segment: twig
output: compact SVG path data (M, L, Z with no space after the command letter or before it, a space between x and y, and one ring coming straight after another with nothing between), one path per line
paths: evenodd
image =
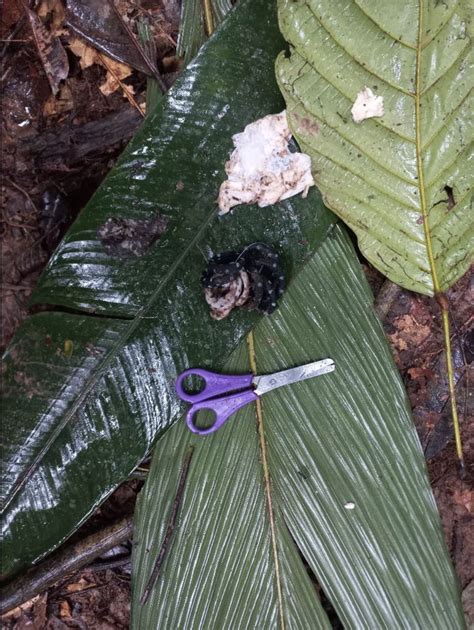
M126 553L128 554L121 555L115 558L112 558L108 560L94 562L87 567L88 570L94 571L98 571L109 570L121 567L125 565L130 564L131 560L131 553Z
M14 39L16 35L20 32L23 27L25 23L26 19L24 14L18 19L18 20L12 31L9 36L5 39L5 43L0 52L0 60L4 57L9 45Z
M140 599L140 604L144 605L147 601L154 585L157 580L168 550L174 530L180 506L183 497L185 484L187 477L194 449L192 445L188 450L183 461L176 494L174 499L171 513L164 538L151 574L148 580L144 591Z
M133 518L129 516L73 544L69 545L56 553L25 575L13 581L3 589L0 598L0 614L3 614L29 600L36 595L46 590L55 583L76 572L110 549L122 543L131 537L133 529Z
M11 64L5 71L2 76L1 75L0 81L3 82L7 79L12 69L12 68Z
M26 196L32 206L38 215L39 217L40 213L36 205L32 200L28 192L21 187L5 175L5 181Z
M142 117L145 117L145 115L137 102L134 98L132 94L127 88L127 86L123 83L119 77L108 63L105 57L102 53L98 52L98 55L101 62L105 67L109 71L120 86L131 105L137 109Z
M214 20L212 11L211 0L202 0L203 4L203 8L204 20L206 35L208 37L212 35L214 31Z
M108 0L109 5L110 5L125 31L126 31L132 43L140 56L150 71L152 75L156 80L162 93L166 93L168 89L162 77L157 68L155 63L152 62L144 52L141 46L130 27L123 19L115 4L114 0Z
M0 286L1 289L4 290L17 291L21 291L32 290L34 286L21 285L17 285L6 283L2 283Z
M4 223L9 227L24 229L39 230L38 226L36 226L29 224L23 224L9 221L8 219L2 218L1 217L0 222L0 223Z
M444 293L439 293L434 296L441 310L445 350L448 384L452 418L456 450L459 462L459 466L461 477L464 476L464 464L462 443L457 409L456 394L456 385L454 375L454 369L451 342L449 315L449 303L448 299Z

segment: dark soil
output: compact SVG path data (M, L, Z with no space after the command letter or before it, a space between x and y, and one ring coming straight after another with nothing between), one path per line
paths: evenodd
M108 78L108 70L99 62L82 67L83 58L73 53L70 45L75 37L64 24L64 8L61 0L41 0L35 7L49 29L60 37L69 61L69 74L54 98L20 0L12 0L4 6L1 25L2 43L3 120L2 125L3 163L2 202L2 348L28 313L28 297L59 240L100 183L141 122L143 113L127 100L121 87L105 95L99 88ZM452 335L464 447L465 475L460 477L453 445L439 309L436 301L401 290L383 323L409 396L416 426L427 459L430 478L441 516L447 542L460 583L466 594L474 589L474 442L472 393L468 385L473 382L472 366L474 348L471 276L465 276L448 292L453 320ZM3 618L4 628L75 628L124 629L129 627L130 605L130 547L123 545L101 560L110 568L95 564L50 589ZM132 26L140 13L146 13L152 23L159 68L168 68L174 73L179 64L174 57L179 15L179 3L173 0L119 1L119 10ZM76 536L82 536L132 509L140 483L129 482L118 489ZM122 83L133 88L133 98L138 108L144 108L146 79L142 73L132 70ZM367 276L376 295L383 280L377 272L366 265ZM170 73L164 80L170 85L175 75Z

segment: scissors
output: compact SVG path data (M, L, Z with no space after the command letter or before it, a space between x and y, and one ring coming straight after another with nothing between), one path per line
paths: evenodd
M179 397L183 400L192 404L186 415L187 426L193 432L200 435L206 435L216 431L240 408L258 399L263 394L280 387L328 373L335 370L335 362L331 359L325 359L268 375L256 376L252 374L236 375L228 375L215 373L202 369L191 368L181 373L176 382L176 390ZM215 413L216 419L210 427L202 429L195 424L196 414L202 410L209 410ZM191 376L197 376L204 380L204 387L198 393L189 393L184 389L183 384L184 379Z

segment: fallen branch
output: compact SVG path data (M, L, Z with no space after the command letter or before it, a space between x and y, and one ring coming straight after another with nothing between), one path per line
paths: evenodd
M73 574L109 550L130 538L133 530L133 521L131 515L81 540L67 546L51 556L36 567L3 588L0 594L0 614L3 614L29 600L38 594L46 590L59 581Z

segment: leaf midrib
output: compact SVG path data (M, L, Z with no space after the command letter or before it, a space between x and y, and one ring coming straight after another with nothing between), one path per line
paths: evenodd
M275 579L278 603L279 621L279 629L285 630L285 621L283 599L283 592L278 545L277 540L271 485L268 462L264 423L261 403L261 399L257 398L255 402L256 422L261 456L261 460L265 494L270 528L271 544L275 570ZM257 370L256 355L254 341L254 336L251 331L247 338L247 344L250 367L253 374L257 375Z
M423 30L423 16L424 0L419 0L418 38L417 43L415 74L415 125L416 153L420 207L421 213L423 220L423 229L425 237L425 244L433 287L433 291L435 295L440 293L440 285L435 264L427 206L424 168L422 154L421 123L421 67L422 47L421 43Z

